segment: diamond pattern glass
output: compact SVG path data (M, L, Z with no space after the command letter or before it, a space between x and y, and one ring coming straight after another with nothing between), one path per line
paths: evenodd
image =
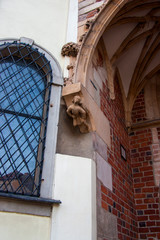
M46 127L50 92L51 70L50 65L46 58L37 52L37 50L28 45L21 45L17 43L15 44L5 44L0 53L0 191L6 193L27 194L25 195L39 196L40 192L41 175L42 169Z

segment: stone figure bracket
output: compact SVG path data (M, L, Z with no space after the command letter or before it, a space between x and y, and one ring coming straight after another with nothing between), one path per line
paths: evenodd
M72 100L72 104L67 108L67 114L71 117L73 118L73 125L74 127L77 126L79 127L81 133L88 133L90 131L90 127L88 121L89 123L88 116L88 111L84 104L82 102L82 98L80 96L76 95L75 95Z
M81 133L94 132L96 132L103 140L110 148L111 144L110 129L110 124L108 120L97 104L91 96L85 87L81 82L77 82L63 87L62 95L65 101L67 107L67 111L70 115L71 118L72 116L73 125L79 127ZM73 116L77 114L77 111L81 118L77 118Z
M92 131L94 131L94 129L91 118L92 118L90 113L88 109L84 103L84 97L81 91L81 87L79 83L77 84L73 84L71 85L67 88L65 87L62 94L65 100L66 106L67 104L67 109L66 111L69 116L73 119L73 125L74 127L78 126L81 133L88 133Z

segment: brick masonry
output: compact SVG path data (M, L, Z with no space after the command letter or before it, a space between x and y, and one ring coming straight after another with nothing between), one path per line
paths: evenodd
M109 1L107 0L81 0L83 1L79 1L78 8L78 41L82 41L83 40L79 40L82 38L83 34L87 32L89 28L87 29L85 25L87 21L94 20L94 19L100 11L101 6Z
M91 17L93 17L98 11L99 13L99 7L106 1L102 0L93 0L87 1L89 0L85 0L80 2L79 3L79 22L83 20L88 19Z
M150 129L146 129L138 130L132 132L130 135L130 146L132 166L132 170L134 186L135 209L136 209L137 220L139 237L138 239L160 239L160 226L159 203L159 193L158 195L159 188L156 183L156 177L154 173L154 161L155 157L159 152L159 142L156 141L156 135L153 133L159 133L159 129L154 128ZM138 96L133 107L132 116L133 121L136 122L140 121L145 120L145 114L144 93L143 89ZM157 140L159 135L157 134Z
M132 111L132 122L135 123L146 120L146 114L144 100L145 102L144 97L144 90L142 90L138 95L135 101Z
M115 216L116 216L117 220L118 239L160 239L159 196L158 192L159 188L156 183L156 171L160 171L154 167L155 162L159 164L159 149L160 129L154 128L154 132L151 128L136 130L128 134L127 130L125 127L125 117L122 97L119 84L116 77L114 82L115 92L115 100L111 100L109 96L108 82L103 82L103 87L100 91L101 109L110 122L111 132L111 149L106 147L107 149L107 161L112 167L112 172L113 190L111 191L101 183L101 207ZM146 120L144 95L144 91L142 90L135 101L132 112L132 119L134 123L142 122ZM122 145L126 151L127 160L126 161L121 157L120 146Z
M111 132L111 149L108 148L108 161L112 167L112 172L113 190L112 192L101 184L101 207L108 211L117 217L118 239L138 239L138 228L136 212L135 204L134 199L134 194L131 164L129 144L129 138L127 130L125 127L125 117L123 103L119 84L116 78L114 84L115 86L115 100L111 100L109 96L108 82L103 83L103 89L100 93L101 97L101 109L110 122ZM120 150L121 145L123 146L126 152L126 161L122 158Z
M125 125L125 116L123 102L119 84L117 79L114 80L115 96L115 100L111 100L109 96L108 79L101 79L102 87L99 87L95 79L91 77L92 82L94 82L98 96L90 91L89 92L98 104L106 117L110 121L111 137L111 149L104 144L99 153L104 160L112 167L112 190L105 186L101 180L97 178L98 192L98 212L100 216L98 216L98 240L118 240L155 239L160 239L160 226L159 203L159 189L156 183L156 176L160 177L160 171L155 169L160 169L159 153L160 149L160 128L156 128L158 142L154 141L153 129L148 128L139 130L134 130L129 135ZM99 12L99 6L108 2L109 1L97 0L79 0L79 20L78 39L86 32L88 31L85 26L86 20L93 20ZM145 121L147 118L145 108L144 90L142 89L135 101L132 111L132 122L136 124ZM104 219L110 218L115 226L112 231L117 231L117 237L112 233L108 233L110 229ZM120 148L121 144L123 146L126 152L126 161L122 158ZM96 71L101 71L96 61ZM100 67L104 67L102 58L102 63ZM95 145L98 140L94 140ZM99 146L95 151L99 151Z

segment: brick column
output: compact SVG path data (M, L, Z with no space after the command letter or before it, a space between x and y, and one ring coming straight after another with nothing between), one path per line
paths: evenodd
M159 186L160 182L160 145L158 137L158 133L157 128L153 128L151 129L152 133L152 149L153 163L154 177L155 181L155 185L158 186Z

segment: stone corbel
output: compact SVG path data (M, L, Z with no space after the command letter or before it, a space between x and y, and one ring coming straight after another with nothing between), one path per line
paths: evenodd
M97 104L84 86L79 81L78 83L74 83L70 85L63 87L62 95L65 101L68 111L69 112L71 112L74 107L75 100L76 101L80 101L80 105L77 106L83 109L79 110L82 112L82 119L80 119L80 124L85 123L78 127L82 133L92 132L96 132L110 148L111 143L110 140L111 140L110 135L110 125L108 120ZM73 118L72 117L73 125L79 126L77 123L79 120L78 118L75 122ZM79 98L75 98L75 96L81 97ZM71 118L73 114L71 113Z
M67 113L73 120L73 125L74 127L78 126L81 133L87 133L95 130L94 126L92 116L86 104L85 99L82 92L82 87L81 83L76 83L71 85L70 85L63 88L62 97L63 95L67 108Z

